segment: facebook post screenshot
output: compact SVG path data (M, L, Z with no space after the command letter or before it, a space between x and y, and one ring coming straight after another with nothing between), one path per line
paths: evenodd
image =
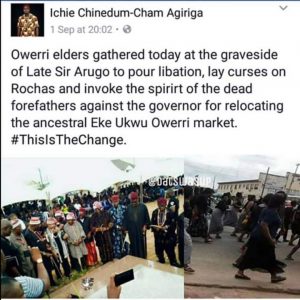
M300 255L300 1L218 0L155 0L151 1L119 0L112 1L46 0L15 1L3 0L1 7L1 298L50 298L57 299L80 298L174 299L195 298L299 298Z

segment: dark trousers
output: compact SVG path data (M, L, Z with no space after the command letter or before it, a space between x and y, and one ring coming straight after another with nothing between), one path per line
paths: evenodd
M79 259L71 257L71 261L72 269L74 269L79 272L81 272L81 268L78 260ZM86 267L86 258L84 255L82 258L81 256L81 260L80 258L82 268L85 269Z
M97 233L96 237L95 235L96 244L99 250L100 257L103 264L113 260L113 248L110 234L107 230L107 232L101 233Z
M62 266L64 270L64 275L68 277L70 276L71 272L71 268L69 262L67 258L62 258Z
M59 263L56 258L53 257L53 256L50 258L46 256L42 256L43 262L47 272L49 276L50 283L52 286L56 284L53 277L52 272L52 271L54 268L57 278L61 278L62 277L61 274L59 267Z
M175 252L176 241L176 237L167 238L165 237L156 236L155 239L155 252L158 258L159 262L164 263L165 263L164 251L167 255L171 265L173 265L177 264Z

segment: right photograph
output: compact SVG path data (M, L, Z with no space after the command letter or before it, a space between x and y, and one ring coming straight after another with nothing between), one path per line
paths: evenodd
M299 280L300 274L300 159L291 156L278 158L261 155L209 155L185 158L184 217L184 259L185 281L185 298L299 298L300 292Z

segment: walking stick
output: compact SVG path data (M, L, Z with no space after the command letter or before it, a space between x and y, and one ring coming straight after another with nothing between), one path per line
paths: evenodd
M147 236L146 238L147 231L145 231L143 235L144 243L144 249L145 257L143 258L147 259Z
M60 273L58 274L62 277L60 278L63 278L63 276L60 269L57 265L55 259L51 256L50 255L50 260L55 269Z

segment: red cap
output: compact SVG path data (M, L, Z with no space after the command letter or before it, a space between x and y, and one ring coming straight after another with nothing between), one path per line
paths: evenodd
M138 193L135 192L131 192L130 197L131 202L137 202L138 198Z
M111 197L111 201L114 203L118 202L120 200L119 195L112 195Z
M167 199L162 197L157 200L159 206L167 206Z

